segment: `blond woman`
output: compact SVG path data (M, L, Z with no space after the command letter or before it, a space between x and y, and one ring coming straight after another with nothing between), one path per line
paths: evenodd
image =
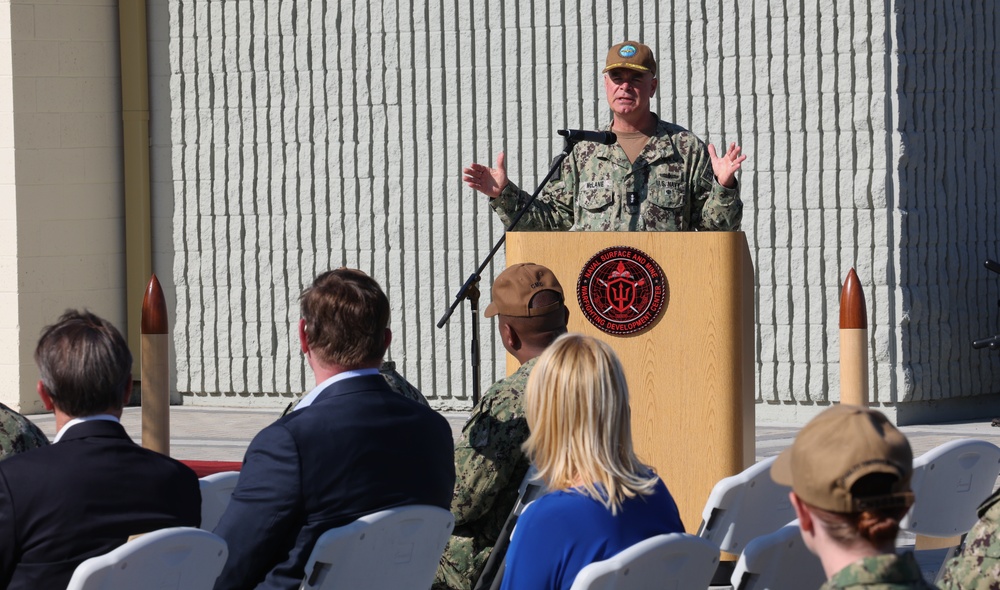
M542 354L530 376L525 393L526 419L531 433L523 447L551 492L529 506L519 521L510 545L502 589L569 589L578 571L590 563L606 559L635 543L660 534L684 531L675 502L660 478L637 459L632 446L628 389L621 364L608 344L583 335L569 334L560 337Z

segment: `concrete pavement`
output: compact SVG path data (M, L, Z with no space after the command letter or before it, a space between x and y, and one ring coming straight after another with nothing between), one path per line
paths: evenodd
M241 461L248 443L259 430L279 417L280 411L269 409L237 409L226 407L185 406L171 406L171 456L179 459L202 460ZM1000 428L990 426L991 418L984 418L980 420L930 425L912 425L899 428L909 437L915 457L949 440L964 438L976 438L989 441L1000 446ZM758 460L778 454L790 445L801 425L792 424L758 423L756 427L756 453ZM136 442L141 440L141 408L129 407L124 411L123 424ZM51 439L55 434L54 417L50 414L29 416ZM453 433L457 438L468 415L463 412L443 412L452 427Z

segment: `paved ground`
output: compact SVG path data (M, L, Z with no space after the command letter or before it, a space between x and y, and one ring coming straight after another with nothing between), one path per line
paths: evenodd
M262 428L277 418L281 412L269 409L245 409L173 406L171 410L171 455L178 459L240 461L251 438ZM929 425L904 426L900 429L909 437L915 457L947 441L962 438L977 438L989 441L1000 446L1000 428L990 426L990 417L977 421ZM759 459L776 455L790 445L800 425L768 423L759 423L756 429L756 454ZM141 440L141 408L126 408L122 423L137 442ZM50 438L55 435L54 419L51 415L29 416ZM444 413L457 437L467 417L465 413Z

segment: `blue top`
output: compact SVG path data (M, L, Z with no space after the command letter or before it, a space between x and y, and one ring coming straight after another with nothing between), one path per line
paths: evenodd
M575 490L551 492L530 504L518 521L510 545L501 590L522 589L570 589L579 570L593 562L604 560L641 541L657 535L684 531L675 502L663 482L659 479L652 495L628 498L615 516L599 502Z

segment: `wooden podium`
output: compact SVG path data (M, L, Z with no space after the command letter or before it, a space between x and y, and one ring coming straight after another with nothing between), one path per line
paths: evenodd
M706 499L717 480L738 473L755 462L754 431L754 386L753 382L754 326L753 269L744 233L736 232L509 232L506 237L506 263L533 262L550 267L562 284L570 312L569 331L593 335L612 345L622 362L629 383L634 443L639 458L656 469L676 499L687 532L697 532ZM666 304L656 320L642 332L621 336L604 333L585 319L577 295L577 283L586 262L601 250L616 246L636 247L660 264L666 282ZM517 361L508 355L508 374L517 369Z

